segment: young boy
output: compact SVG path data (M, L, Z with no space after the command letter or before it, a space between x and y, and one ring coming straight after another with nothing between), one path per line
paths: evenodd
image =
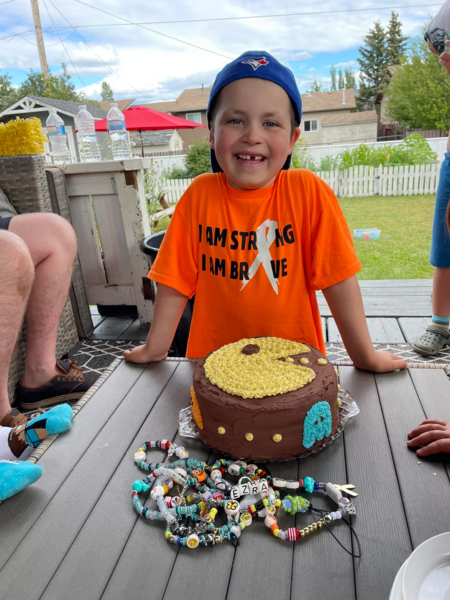
M266 52L247 52L223 68L217 76L211 91L207 114L210 131L211 163L215 174L206 174L196 178L179 202L149 277L159 283L153 321L146 344L124 353L125 359L139 363L164 360L188 298L196 295L187 353L190 358L201 357L223 345L243 338L269 335L308 343L326 353L315 290L323 290L349 355L357 367L377 372L386 372L408 367L405 361L387 352L375 351L368 332L359 286L355 274L362 268L355 252L348 227L332 190L314 174L305 170L289 170L292 149L300 134L301 100L293 73Z

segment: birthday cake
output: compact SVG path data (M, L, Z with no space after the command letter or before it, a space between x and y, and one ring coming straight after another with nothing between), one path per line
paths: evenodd
M207 445L229 456L256 461L278 461L292 459L325 443L335 431L339 421L337 372L323 354L312 346L273 337L259 337L239 341L222 347L197 362L195 370L191 398L192 412L202 438Z

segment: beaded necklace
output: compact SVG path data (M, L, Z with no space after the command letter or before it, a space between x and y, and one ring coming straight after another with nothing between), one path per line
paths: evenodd
M132 504L137 513L148 520L161 520L166 522L165 537L170 543L191 548L220 544L226 540L236 544L245 528L250 526L254 518L260 517L276 538L295 542L347 515L356 515L356 506L343 493L357 497L352 485L341 486L330 483L318 483L308 476L303 479L289 480L273 477L266 471L253 464L221 458L209 466L203 461L190 458L185 448L167 440L157 440L143 443L133 457L138 468L152 472L142 480L133 482ZM317 521L301 529L293 528L281 530L276 519L281 511L294 515L312 509L311 502L299 495L290 495L301 488L307 493L322 492L331 498L337 505L337 510L326 513ZM160 463L146 463L146 449L159 448L167 451L167 461ZM138 494L150 491L150 499L156 502L158 510L151 510L142 504ZM215 519L221 508L227 517L227 524L216 528ZM167 495L174 484L182 486L177 497ZM241 477L235 486L224 478L228 475ZM186 495L188 488L194 488L196 492ZM191 525L182 523L183 519L191 520ZM168 462L175 455L178 460Z

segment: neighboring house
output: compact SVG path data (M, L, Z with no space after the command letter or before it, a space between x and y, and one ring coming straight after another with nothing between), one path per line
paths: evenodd
M174 152L179 152L183 150L183 141L177 130L164 130L162 131L150 131L142 132L142 140L144 148L144 156L151 156L156 154ZM134 156L142 156L141 138L139 132L130 132L130 140L135 144L132 148L132 152Z
M198 123L207 125L206 112L211 88L203 86L200 88L184 90L177 100L172 101L143 104L142 106L158 111L166 113ZM198 128L190 130L177 130L183 141L183 150L187 151L192 142L199 139L208 139L209 133L207 128Z
M335 91L301 94L302 104L302 112L301 137L311 145L327 143L340 143L350 141L377 141L377 116L375 111L355 112L356 106L354 89L347 89Z
M30 96L26 96L4 110L0 114L0 122L5 122L14 119L18 116L22 118L36 117L41 120L44 134L46 133L46 121L49 115L49 111L50 107L55 107L59 116L61 117L65 124L69 149L73 162L81 160L78 147L75 122L75 118L79 111L79 103L48 98L43 98ZM105 118L107 114L106 112L93 106L87 104L87 108L96 121ZM45 143L46 161L51 162L49 144Z
M125 100L117 100L101 102L100 105L101 109L107 112L110 110L110 106L111 102L113 102L117 103L118 107L121 111L123 111L131 106L135 100L136 99L127 99Z

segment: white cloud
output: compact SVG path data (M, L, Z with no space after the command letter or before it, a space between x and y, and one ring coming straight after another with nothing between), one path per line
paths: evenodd
M109 82L117 98L137 97L139 101L167 100L176 98L183 89L211 83L216 73L232 58L249 49L271 52L282 62L307 60L323 52L340 52L356 48L364 43L362 39L377 18L386 26L390 16L390 10L382 10L384 6L390 6L392 0L377 0L377 11L242 20L148 25L154 32L132 25L123 25L122 20L101 13L87 6L68 0L52 0L61 12L74 25L90 25L78 30L94 50L89 49L71 29L50 2L46 2L55 24L66 29L60 31L69 54L81 77L96 76ZM29 34L6 41L0 39L0 57L26 71L40 68L35 41L30 5L14 2L1 6L0 37L28 30ZM159 3L151 8L146 0L134 0L125 5L118 0L95 0L95 6L132 21L153 21L203 19L212 15L210 0L198 0L190 3L180 0ZM249 0L227 0L215 6L214 17L226 17L335 10L334 1L325 0L319 5L314 1L285 0L279 8L270 0L260 0L257 5ZM57 67L64 61L77 86L81 86L55 31L46 31L52 24L43 5L41 15L48 63ZM426 7L399 10L405 35L418 35L430 9ZM341 0L338 8L358 8L362 4L354 0ZM84 88L89 94L98 95L100 84L92 84ZM171 36L219 54L214 54L160 35ZM96 53L119 74L114 74L97 58ZM120 26L95 27L108 23ZM350 61L339 66L352 66ZM298 64L296 72L305 66Z

